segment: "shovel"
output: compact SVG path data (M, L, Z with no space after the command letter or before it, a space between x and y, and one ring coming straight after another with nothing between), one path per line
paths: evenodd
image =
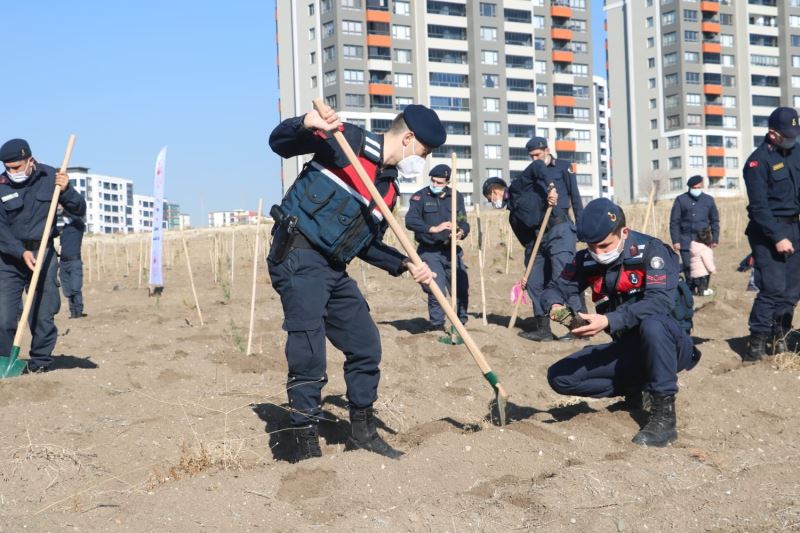
M451 156L451 237L450 241L451 247L451 259L450 263L451 277L451 285L450 289L451 297L451 306L457 310L457 233L458 229L457 222L457 192L456 163L457 157L454 151ZM457 345L463 344L463 339L458 335L454 325L451 325L450 334L439 339L439 343Z
M455 311L436 283L430 283L429 288L464 342L483 375L495 391L500 425L505 425L508 394L491 368L475 342L459 319ZM396 236L406 254L416 266L424 264L405 232L401 227L364 169L361 163L344 137L341 131L334 131L333 136L357 173L363 184L367 189L373 201ZM328 106L320 99L314 99L314 106L317 111L325 110Z
M16 377L22 374L27 364L27 360L19 359L20 347L25 327L27 323L45 256L54 219L59 200L61 189L56 185L50 205L47 219L38 252L36 258L36 262L31 280L26 295L22 314L17 327L10 356L0 356L0 378ZM76 136L72 134L69 138L64 158L59 173L65 173L71 156Z

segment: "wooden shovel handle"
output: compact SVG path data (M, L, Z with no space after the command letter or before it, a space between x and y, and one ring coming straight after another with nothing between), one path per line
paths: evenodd
M388 207L350 146L340 131L336 131L332 134L362 182L369 192L372 199L398 240L409 259L417 266L423 266L422 261L411 242ZM504 399L508 396L504 389L497 379L479 348L459 319L455 311L436 283L432 282L429 287L450 321L455 327L482 373ZM328 107L320 98L313 100L314 107L318 112Z
M522 282L526 285L529 277L544 234L552 212L553 206L548 206L542 222L530 257L529 258ZM522 295L520 292L520 296L516 299L511 317L507 328L511 329L514 327L518 314L520 304L522 300ZM554 183L550 183L547 190L549 191L555 188ZM520 288L524 290L524 286Z
M61 190L57 185L54 190L49 209L47 218L36 258L36 262L30 284L27 291L22 314L18 324L13 343L14 346L20 346L25 326L31 309L39 278L44 261L53 223L61 192ZM65 173L71 157L75 141L75 135L71 134L69 138L64 157L58 173Z

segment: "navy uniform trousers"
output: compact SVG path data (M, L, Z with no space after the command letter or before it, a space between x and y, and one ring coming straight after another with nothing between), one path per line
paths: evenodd
M599 345L588 346L552 365L548 371L548 381L552 388L560 394L598 398L620 396L635 390L642 390L661 395L673 395L678 392L677 375L679 371L693 368L699 359L699 352L695 353L692 340L672 317L664 315L656 315L642 320L639 326L625 332L615 341Z
M794 254L787 256L776 251L774 243L764 235L755 224L750 224L747 233L754 260L755 283L759 290L749 316L749 328L752 333L769 334L788 331L791 327L795 307L800 297L800 226L797 222L785 223L785 228L795 250Z
M526 287L529 296L532 301L534 316L542 316L549 312L542 307L541 296L550 281L560 276L565 266L572 261L576 253L577 237L575 225L571 222L563 222L552 227L545 232L532 268ZM579 297L567 304L571 309L582 310L584 306ZM535 242L535 240L526 247L523 264L527 265Z
M60 296L57 285L57 275L58 265L55 252L52 246L47 249L29 317L29 325L32 335L30 355L31 366L36 368L52 364L52 353L55 347L58 336L54 318L60 308ZM21 298L24 290L29 286L33 273L22 261L0 254L0 354L6 355L10 354L17 325L20 318Z
M420 246L417 251L423 262L427 263L436 276L434 280L444 295L449 295L451 283L451 254L449 246L443 247L438 250L429 250L428 247ZM457 313L461 323L466 323L468 319L468 300L469 282L466 267L463 261L463 252L459 246L457 253L456 278L457 286ZM445 313L438 301L427 286L423 286L424 291L428 294L428 307L430 323L437 327L442 325L445 321Z
M268 267L273 286L280 296L285 318L283 326L288 335L285 351L288 363L287 393L291 410L291 423L296 427L318 422L321 411L321 393L327 380L326 367L326 338L345 355L344 375L349 403L353 408L362 409L371 406L377 398L377 392L380 376L381 344L378 330L369 313L369 307L354 281L348 275L344 266L334 266L314 249L293 249L279 265L268 260Z
M59 277L63 294L68 301L71 315L79 315L83 313L83 299L82 295L83 273L83 265L81 259L73 259L60 262Z

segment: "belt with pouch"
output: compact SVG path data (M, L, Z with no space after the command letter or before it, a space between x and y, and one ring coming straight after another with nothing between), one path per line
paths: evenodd
M81 260L81 255L67 256L62 255L60 258L61 262L66 262L78 260Z

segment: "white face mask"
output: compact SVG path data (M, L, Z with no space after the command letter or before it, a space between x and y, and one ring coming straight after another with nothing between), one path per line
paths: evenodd
M700 189L691 188L690 190L689 188L689 193L692 197L696 198L700 196L702 194L702 190Z
M420 175L423 172L426 160L420 156L415 154L415 140L414 138L411 151L413 155L405 156L405 146L403 146L403 157L400 162L399 161L396 166L400 175L405 178L413 179Z
M492 204L495 209L501 209L503 208L505 203L504 200L498 200L492 203Z
M623 239L618 249L603 253L597 254L590 249L589 248L589 252L592 258L598 263L606 265L612 263L618 259L622 252L624 248L624 244L625 240Z
M6 174L11 181L17 184L23 183L29 178L28 173L30 166L30 161L26 166L24 170L16 173L14 173L7 171Z

